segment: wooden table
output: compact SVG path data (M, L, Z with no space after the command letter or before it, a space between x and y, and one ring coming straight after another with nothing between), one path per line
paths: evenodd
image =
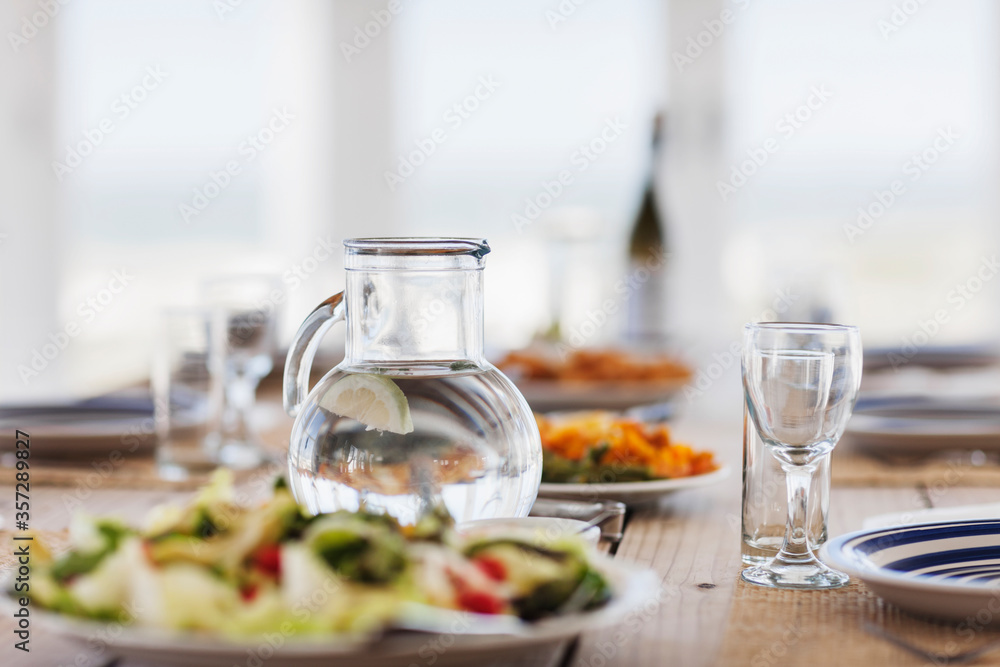
M721 648L740 570L740 480L739 469L741 424L680 423L674 429L679 438L716 452L734 469L728 480L713 487L687 491L664 498L660 504L633 513L615 557L652 568L661 577L662 593L658 606L621 627L581 638L562 664L584 667L651 665L720 665ZM829 526L833 535L860 528L865 517L877 513L1000 500L1000 489L958 488L935 489L934 494L915 488L833 488ZM59 639L33 626L30 656L12 649L11 620L6 612L0 622L0 665L97 667L109 658ZM154 504L185 500L191 492L153 491L96 488L81 504L90 513L115 513L135 522ZM32 526L56 531L68 525L72 494L65 488L32 487ZM13 488L0 485L0 515L11 517ZM891 664L926 664L902 651L893 648ZM728 660L728 664L757 666L753 655ZM1000 652L982 658L977 664L1000 664ZM790 664L777 659L767 664ZM870 636L865 641L883 642Z

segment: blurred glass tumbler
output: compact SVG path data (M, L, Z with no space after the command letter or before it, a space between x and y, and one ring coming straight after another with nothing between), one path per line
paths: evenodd
M744 405L743 462L742 531L742 559L745 564L757 565L765 562L777 554L783 542L788 518L788 507L785 474L776 458L767 451ZM828 538L828 516L831 480L830 473L830 454L824 456L818 466L810 489L808 535L810 547L816 551Z
M221 312L202 308L164 310L152 374L157 445L156 454L157 469L162 478L181 481L193 473L214 470L221 438L221 421L223 402L223 358L225 347L225 323Z

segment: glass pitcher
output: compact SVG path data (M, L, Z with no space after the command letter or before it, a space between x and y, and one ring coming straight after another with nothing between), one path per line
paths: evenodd
M541 440L531 410L516 387L483 356L483 269L489 246L485 240L418 238L345 240L346 289L319 305L302 324L288 352L284 376L284 407L295 420L289 441L289 480L296 499L314 513L361 508L389 514L408 525L442 504L457 521L527 515L538 493L541 471ZM347 324L345 358L309 391L309 373L319 340L330 326L343 319Z

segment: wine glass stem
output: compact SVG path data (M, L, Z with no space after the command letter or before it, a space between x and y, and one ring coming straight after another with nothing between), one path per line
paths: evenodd
M230 426L228 436L235 441L250 443L253 436L249 423L250 412L255 402L255 395L258 379L247 374L236 374L226 386L227 401L233 413L233 421Z
M775 558L777 562L791 564L801 564L816 560L808 544L808 524L809 510L808 503L812 478L816 465L802 466L782 463L786 476L788 503L789 510L784 541L781 549Z

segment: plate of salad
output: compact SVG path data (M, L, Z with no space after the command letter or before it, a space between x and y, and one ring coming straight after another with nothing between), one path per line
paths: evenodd
M729 468L719 463L712 452L698 450L675 440L666 424L652 424L606 411L585 411L536 416L543 447L542 482L540 486L540 495L596 499L605 498L636 504L655 500L665 494L684 489L714 484L729 476Z
M425 664L428 646L434 646L436 665L464 664L484 658L517 660L583 632L613 624L647 600L657 586L655 575L610 560L576 536L563 533L546 540L524 531L458 533L444 510L427 514L415 524L403 526L387 515L342 511L311 516L298 506L285 484L278 482L270 499L254 508L235 504L231 477L222 472L185 507L169 506L154 509L142 527L132 527L117 519L75 516L70 526L68 551L48 551L39 536L35 541L30 591L15 592L9 580L4 586L8 606L28 595L34 617L57 633L83 643L103 636L114 654L150 664L182 664L228 667L255 659L293 667L354 664L393 665Z

